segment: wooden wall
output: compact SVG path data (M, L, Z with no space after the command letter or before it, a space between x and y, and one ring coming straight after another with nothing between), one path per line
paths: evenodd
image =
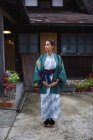
M91 74L92 72L92 57L90 56L85 57L87 56L64 56L62 57L63 59L63 63L64 61L65 68L67 75L68 78L77 78L88 77L90 72Z
M9 37L5 36L5 69L8 70L15 70L15 52L14 39L11 37Z
M33 85L33 77L35 65L35 63L39 55L40 54L32 54L28 55L22 55L21 57L22 61L23 75L24 83L26 87L32 87Z

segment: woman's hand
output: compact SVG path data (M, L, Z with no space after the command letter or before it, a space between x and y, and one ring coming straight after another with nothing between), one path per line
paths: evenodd
M52 87L58 84L59 80L58 78L56 81L50 84L51 86Z
M51 86L52 87L58 84L56 83L58 82L54 82L50 84Z
M47 87L51 87L51 85L44 81L42 81L43 85Z
M59 80L58 78L56 81L50 84L49 85L46 81L42 81L43 85L47 87L51 87L50 88L58 84Z

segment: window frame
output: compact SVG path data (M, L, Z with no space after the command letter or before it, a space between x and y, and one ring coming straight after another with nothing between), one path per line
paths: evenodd
M91 52L86 51L89 49L87 49L88 45L87 42L88 42L88 38L92 38L93 38L93 34L60 34L60 53L64 55L93 55L93 46L91 46L90 51ZM71 36L75 36L76 38L76 53L73 53L69 52L69 48L71 48L71 42L70 38ZM62 52L62 36L67 36L68 40L67 38L68 42L68 49L67 53ZM79 37L83 37L84 39L84 52L79 52L79 45L78 47L79 41ZM90 41L91 43L89 44L92 44L92 40L91 42L92 39Z
M21 54L34 54L39 53L39 34L37 33L20 33L18 37L18 53ZM37 46L38 44L37 48L37 52L33 53L35 52L30 52L31 49L30 48L31 43L30 40L31 42L30 38L32 34L33 35L36 34L37 36ZM20 36L22 35L26 36L27 41L24 43L23 44L20 40ZM22 50L20 50L20 47L22 44L26 46L26 52L22 52Z
M38 8L45 9L43 8L47 9L51 9L49 8L55 9L59 9L63 8L64 4L64 0L63 0L62 5L63 6L55 6L57 5L53 6L53 0L50 0L50 4L50 7L40 7L40 3L39 0L37 0L37 5L36 6L26 5L26 1L26 0L25 1L25 2L24 2L26 7L30 8L30 6L33 10L33 8L37 9ZM44 2L44 0L40 0L43 2ZM49 1L49 0L46 0L48 1Z

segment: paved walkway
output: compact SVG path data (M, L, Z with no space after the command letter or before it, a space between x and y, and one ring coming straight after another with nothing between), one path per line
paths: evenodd
M77 93L69 94L65 94L61 95L61 116L58 121L55 127L53 128L45 128L42 126L42 122L40 112L40 98L38 94L30 93L28 93L22 112L18 114L14 123L6 139L7 140L50 140L93 140L93 97L93 93L89 94L75 94ZM1 137L0 136L0 140L4 140L3 137ZM7 120L5 116L5 123L6 121ZM4 133L4 131L0 131L3 133ZM0 132L0 135L2 136L1 134Z
M16 118L17 113L15 112L17 111L11 110L4 110L0 109L0 140L5 140L7 138L8 134L9 133L14 122Z

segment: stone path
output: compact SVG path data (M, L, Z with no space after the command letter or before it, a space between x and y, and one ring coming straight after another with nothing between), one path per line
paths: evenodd
M14 121L15 121L17 113L15 112L17 111L11 110L4 110L0 109L0 140L5 140L12 126Z
M53 128L44 128L42 125L42 123L40 111L40 98L38 94L30 93L28 93L23 109L21 113L19 113L13 126L6 140L93 140L93 96L91 96L83 94L69 94L61 95L61 115L55 127Z

